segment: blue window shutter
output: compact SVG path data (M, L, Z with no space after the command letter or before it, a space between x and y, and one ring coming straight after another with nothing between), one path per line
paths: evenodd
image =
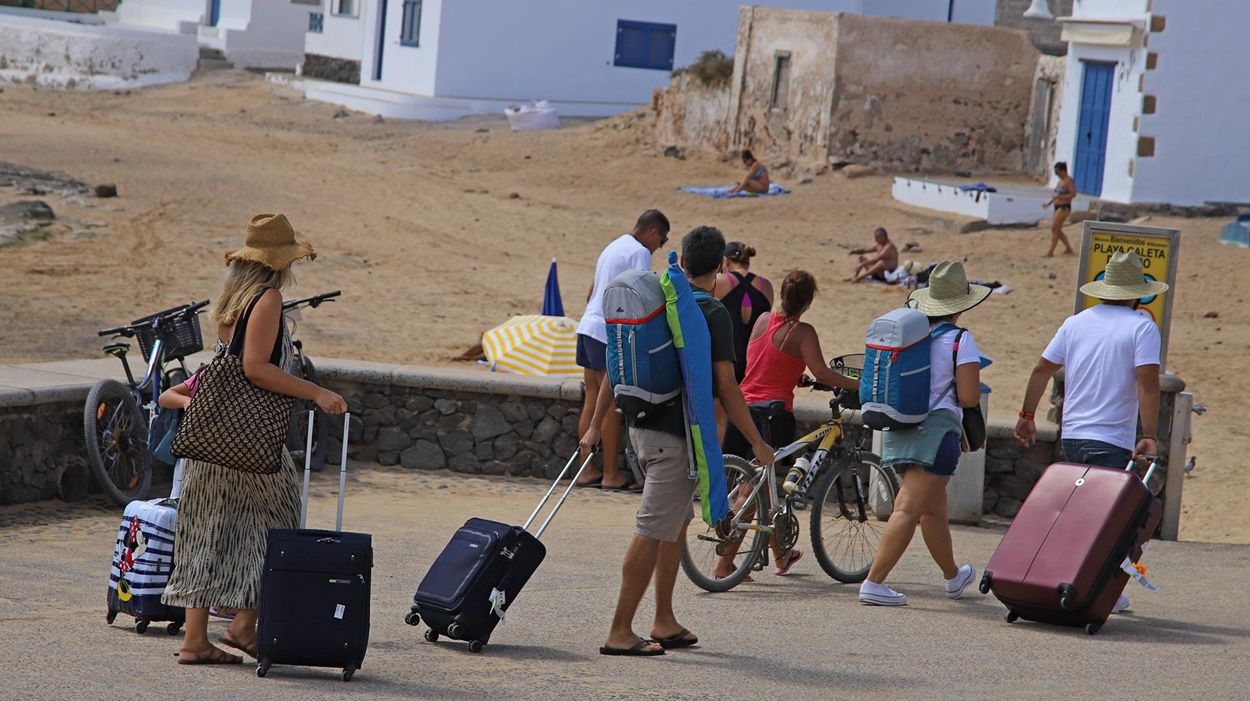
M623 20L618 20L614 59L614 65L618 66L669 71L673 69L676 32L676 25Z

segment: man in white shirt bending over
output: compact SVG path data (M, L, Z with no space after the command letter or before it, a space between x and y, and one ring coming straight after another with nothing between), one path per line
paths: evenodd
M1157 454L1156 436L1159 406L1160 333L1152 319L1136 311L1141 299L1167 292L1168 284L1144 279L1142 262L1135 251L1115 253L1107 265L1104 279L1083 285L1081 292L1102 302L1066 320L1043 353L1030 378L1015 434L1022 445L1031 445L1037 436L1034 414L1050 379L1062 367L1066 367L1061 436L1065 458L1072 462L1123 469L1133 457L1142 460ZM1140 413L1142 435L1138 438L1135 424Z
M579 421L578 436L585 435L590 425L601 383L606 381L606 323L602 307L603 293L611 281L627 270L651 270L651 255L667 242L671 223L660 210L651 209L641 213L631 233L622 235L609 244L599 256L591 290L588 296L586 309L576 329L577 337L576 359L584 374L584 403ZM600 487L611 490L631 489L641 491L633 482L632 474L621 475L617 462L622 424L620 413L612 412L604 419L602 427L603 467L601 472L589 466L578 483L581 487Z

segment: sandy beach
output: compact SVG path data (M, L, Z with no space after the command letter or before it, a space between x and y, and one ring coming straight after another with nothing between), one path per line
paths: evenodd
M957 233L964 220L896 205L889 195L890 177L816 176L809 185L777 173L792 195L756 200L712 201L677 192L678 186L726 184L738 176L736 164L703 157L664 158L642 111L544 133L511 133L501 118L474 118L443 125L389 122L304 100L298 93L245 72L221 72L181 85L123 93L65 93L8 85L0 97L0 160L55 171L92 183L116 183L120 198L72 201L42 195L62 219L96 226L54 227L48 240L0 249L0 362L92 357L100 352L95 330L218 292L223 252L237 245L250 215L282 211L319 250L318 261L298 267L295 296L342 288L341 301L309 312L299 331L311 355L438 365L475 343L481 331L516 314L538 312L548 262L557 256L566 309L579 315L600 248L629 227L642 208L659 207L674 221L674 239L697 224L712 224L759 250L754 271L779 281L785 270L801 266L814 272L823 288L810 315L828 355L859 351L865 323L904 299L900 289L840 283L851 270L847 250L868 244L873 226L886 226L900 245L915 241L924 251L902 255L926 264L944 258L964 260L971 276L1012 287L963 318L994 365L985 372L995 417L1010 418L1018 408L1028 371L1058 324L1072 311L1076 259L1043 259L1048 233L1040 228ZM1194 419L1197 468L1186 481L1182 539L1250 543L1250 473L1243 467L1250 434L1236 408L1250 392L1250 378L1241 372L1250 343L1250 253L1218 244L1220 220L1155 217L1148 224L1179 228L1182 235L1168 369L1180 375L1210 413ZM0 204L27 197L0 187Z

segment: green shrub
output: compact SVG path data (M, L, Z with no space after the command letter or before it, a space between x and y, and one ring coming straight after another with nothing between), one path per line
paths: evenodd
M726 83L732 78L734 67L734 60L719 50L711 50L702 52L696 61L690 65L674 71L674 76L686 73L692 73L702 85L710 87Z

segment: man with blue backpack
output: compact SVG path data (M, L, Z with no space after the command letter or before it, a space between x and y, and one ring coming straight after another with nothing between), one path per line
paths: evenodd
M672 597L697 483L691 449L698 450L692 431L710 428L712 442L716 441L714 414L704 417L704 426L689 427L682 393L691 389L684 385L675 348L676 342L664 317L670 313L658 275L628 272L615 279L605 292L604 308L608 326L608 382L603 383L595 404L594 416L579 445L590 451L600 440L600 426L614 406L628 421L631 441L646 476L633 537L624 559L621 588L612 624L600 654L624 656L650 656L695 645L699 639L678 623L672 608ZM759 464L770 465L774 454L759 434L736 382L732 323L724 306L710 295L723 264L725 240L715 227L697 227L682 239L681 265L710 334L710 356L696 361L711 366L712 392L719 398L729 418L747 439ZM649 639L633 633L633 618L651 580L655 581L656 612Z
M972 565L957 566L947 516L946 488L964 450L980 448L966 443L964 411L980 405L980 354L971 333L957 325L961 315L990 297L991 289L968 283L962 263L943 261L934 268L927 288L912 292L908 307L892 311L873 321L867 329L865 357L860 392L864 425L883 432L882 466L896 470L902 484L866 579L860 586L859 600L868 605L905 606L908 598L884 582L907 548L918 524L927 548L944 575L944 595L958 600L976 577Z

